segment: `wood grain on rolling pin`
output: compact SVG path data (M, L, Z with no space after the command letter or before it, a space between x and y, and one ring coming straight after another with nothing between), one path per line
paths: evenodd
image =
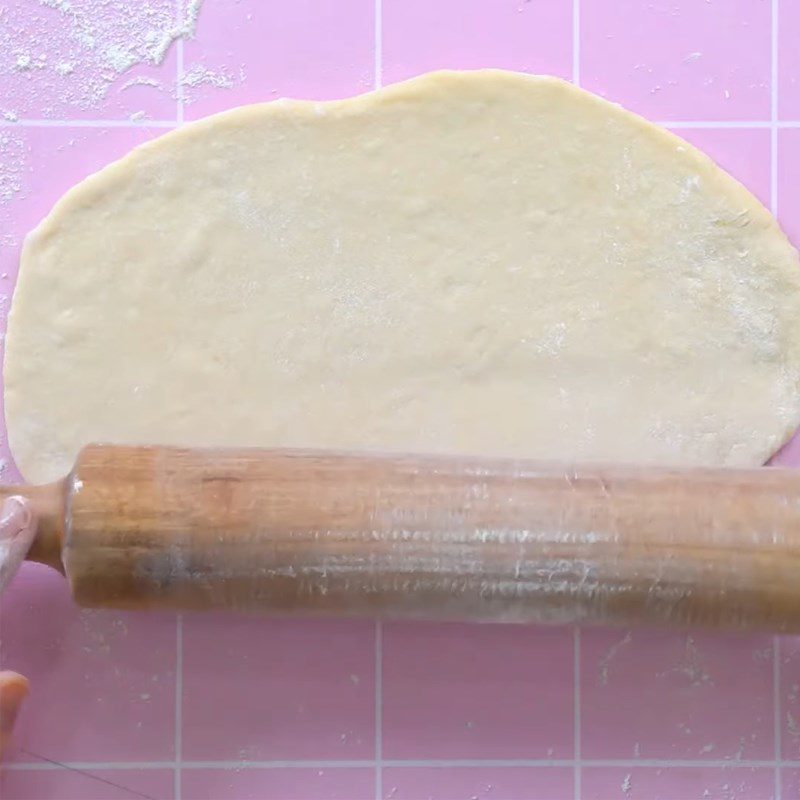
M800 630L800 470L687 470L599 466L578 467L511 460L454 457L390 456L259 450L196 450L154 447L91 446L82 452L71 475L59 484L21 492L30 495L44 520L33 558L58 566L61 556L76 602L91 607L204 609L221 607L286 613L519 621L669 624Z

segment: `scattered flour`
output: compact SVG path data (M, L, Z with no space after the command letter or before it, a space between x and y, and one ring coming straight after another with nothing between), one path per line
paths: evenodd
M800 737L800 726L797 719L791 711L786 711L787 724L788 732L791 737L796 738Z
M76 108L85 112L105 107L114 117L116 108L130 115L132 109L126 108L121 93L135 87L147 87L166 94L184 104L195 102L190 89L201 87L227 90L246 79L244 64L210 66L196 62L176 77L173 66L166 70L166 78L151 71L163 64L175 42L194 38L203 0L73 0L30 0L25 7L11 9L0 5L0 80L9 76L13 101L23 117L74 118ZM141 73L149 67L152 74Z
M16 196L23 194L23 176L28 168L27 157L28 149L24 140L17 134L6 128L0 128L0 207Z
M184 72L179 82L183 103L188 106L196 99L187 89L205 86L221 89L230 89L237 83L243 83L246 77L243 65L239 67L238 76L234 75L229 68L223 65L218 70L212 70L201 64L194 63Z
M73 73L75 69L75 62L64 61L56 65L55 70L60 76L65 77Z
M18 73L10 85L18 87L20 99L40 101L39 106L46 105L41 115L58 116L72 108L90 110L103 104L119 77L135 67L161 65L176 40L193 38L203 0L138 0L30 0L15 9L0 7L0 77ZM151 86L158 82L147 80L126 84Z
M696 687L715 684L712 677L702 666L702 659L693 636L689 634L686 638L684 652L683 656L678 664L670 669L663 672L659 673L659 677L664 677L670 674L678 674L684 676L689 682L691 686Z
M230 88L233 84L233 79L225 68L218 72L213 71L199 64L194 64L185 72L181 79L182 86L195 87L203 84L207 84L222 88Z
M632 632L628 631L622 639L613 645L599 662L599 681L600 685L607 685L609 681L609 675L611 664L621 650L632 642Z
M136 55L129 49L119 45L115 44L106 49L105 58L108 64L116 73L121 74L125 72L139 62Z
M772 661L773 655L773 650L772 646L768 646L757 650L753 652L753 660L757 662L768 663Z
M738 747L731 757L736 761L740 761L744 758L746 749L748 745L748 741L751 744L755 742L757 737L755 733L751 733L749 737L741 736L739 738Z
M140 76L129 80L120 87L120 91L123 91L132 87L139 86L146 86L160 89L163 88L160 82L152 78L148 78L143 76Z
M151 32L150 41L156 43L150 57L153 63L157 65L162 63L169 49L175 41L193 37L198 17L203 0L188 0L187 4L183 7L180 21L170 29L162 32L160 37Z

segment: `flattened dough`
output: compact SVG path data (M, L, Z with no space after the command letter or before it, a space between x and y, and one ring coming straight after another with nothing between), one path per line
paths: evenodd
M759 464L787 439L800 420L800 271L796 254L768 212L747 191L692 146L622 109L557 79L485 71L435 73L353 99L327 103L284 101L233 110L187 126L140 147L71 190L26 241L7 339L6 409L12 453L26 478L43 482L67 472L79 447L90 442L356 447L411 451L474 451L551 458L737 465Z

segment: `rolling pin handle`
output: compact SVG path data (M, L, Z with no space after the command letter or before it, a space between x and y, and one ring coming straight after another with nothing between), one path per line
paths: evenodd
M9 497L16 496L26 501L36 532L25 560L45 564L65 575L65 571L62 559L62 551L65 538L67 495L71 479L67 478L60 481L42 486L10 486L0 487L0 497L3 501Z
M4 499L0 505L0 592L4 589L17 571L30 549L36 533L36 520L30 503L20 495L10 495Z

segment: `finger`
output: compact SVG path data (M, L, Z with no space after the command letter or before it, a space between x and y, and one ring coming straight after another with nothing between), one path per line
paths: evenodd
M3 671L0 675L0 756L7 745L21 705L29 690L29 682L25 677L15 672Z
M35 537L36 523L32 512L28 503L21 497L13 496L5 499L0 510L0 592L4 589L17 571L28 552Z
M30 527L32 515L30 508L26 501L22 498L17 496L10 496L5 499L0 510L0 539L5 539L14 537L19 532Z

